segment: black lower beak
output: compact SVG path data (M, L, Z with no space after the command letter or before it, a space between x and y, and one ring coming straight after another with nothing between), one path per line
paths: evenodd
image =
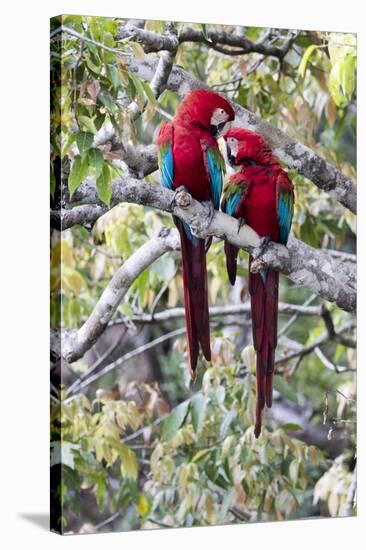
M227 158L230 165L233 166L235 165L235 156L232 155L231 150L228 144L226 144Z
M212 136L216 138L220 133L224 127L226 123L224 122L223 122L216 125L210 125L210 132Z

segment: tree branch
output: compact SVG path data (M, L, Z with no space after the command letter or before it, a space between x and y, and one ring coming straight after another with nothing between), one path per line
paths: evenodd
M63 210L65 209L51 211L51 217L50 219L51 227L60 231L67 229L75 225L81 225L87 228L92 228L92 227L98 218L108 211L107 207L101 205L91 204L86 204L78 207L75 207L70 210Z
M330 256L326 251L319 249L315 249L296 239L290 237L287 248L277 243L270 243L261 257L252 263L252 271L258 270L270 267L279 271L289 277L297 286L306 287L314 293L335 304L346 311L356 311L356 274L355 265ZM246 224L239 229L238 221L221 212L215 211L211 220L206 207L194 199L187 193L180 193L176 195L171 191L158 185L144 183L129 177L113 180L111 206L121 202L129 202L152 207L174 214L190 225L195 234L202 238L213 236L228 240L233 244L253 254L261 242L259 236ZM93 181L89 179L80 186L73 196L73 201L85 204L100 204Z
M97 369L93 367L87 370L87 373L74 383L67 391L67 395L70 393L75 394L106 374L110 372L116 368L121 366L128 361L152 348L157 346L166 341L186 333L185 327L182 327L161 336L125 354L106 366L98 372L94 374L91 374Z
M328 428L320 424L315 424L312 420L313 412L309 404L304 400L298 405L295 404L281 397L274 395L273 406L268 412L268 417L273 417L275 421L283 425L288 424L296 424L302 427L297 431L289 430L288 435L303 441L308 445L313 445L329 453L331 457L336 457L345 449L349 446L349 438L343 432L338 430L334 432L334 438L328 441Z
M180 307L175 308L170 308L163 311L152 314L148 313L132 316L131 321L134 323L144 323L148 324L158 322L163 322L171 320L181 319L185 317L185 313L184 308ZM320 316L322 312L321 306L312 306L308 307L300 305L279 302L279 313L287 315L291 315L293 314L307 316ZM247 302L242 304L225 306L214 306L209 309L210 318L234 315L240 315L250 312L250 303ZM113 320L110 324L122 324L126 321L124 317Z
M254 42L246 37L235 33L231 33L219 30L208 30L206 34L202 31L191 27L184 27L180 32L178 38L175 38L166 33L162 34L138 28L129 22L119 28L117 39L131 39L139 42L143 45L145 53L150 53L162 50L175 51L180 43L191 42L202 43L225 54L232 55L243 55L251 53L257 53L282 59L288 52L294 40L298 33L295 31L290 31L287 36L278 36L284 40L283 46L272 45L271 41L267 42L269 36L265 35L260 41ZM234 50L224 48L220 45L237 48Z
M164 50L175 52L179 44L177 36L170 32L162 33L158 33L142 29L135 26L130 22L125 25L120 27L119 31L116 37L118 41L128 39L142 43L146 53Z
M277 364L281 364L290 360L298 357L302 357L312 352L317 348L324 344L328 341L337 341L339 336L342 336L342 333L355 328L356 324L354 320L348 322L343 324L333 338L329 335L328 331L322 334L309 344L305 345L291 353L282 356L277 358L275 362Z
M104 330L129 288L138 275L148 267L165 252L178 249L180 245L177 231L163 228L157 237L151 239L133 254L119 269L114 275L94 308L93 312L82 326L76 333L72 332L65 336L62 342L62 355L67 362L72 362L83 356L86 351L93 345Z

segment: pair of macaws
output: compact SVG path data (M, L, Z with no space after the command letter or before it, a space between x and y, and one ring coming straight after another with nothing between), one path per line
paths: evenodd
M225 187L221 204L221 209L228 214L248 224L261 236L286 245L291 226L294 200L293 184L261 136L246 129L236 128L229 130L229 126L236 116L229 102L218 94L205 90L194 90L187 95L179 106L172 122L163 124L156 137L159 153L159 164L163 186L171 190L176 190L183 186L198 202L210 201L216 210L220 208L225 163L216 140L223 135L226 142L228 162L238 170L230 177ZM259 436L261 430L262 412L265 406L271 407L275 352L277 341L278 291L278 272L267 268L257 275L249 270L249 282L254 346L257 358L256 363L257 398L255 436ZM207 361L211 359L207 276L206 265L206 242L192 234L189 226L177 218L173 218L181 236L184 296L188 351L188 365L191 376L195 379L199 347ZM226 264L230 283L235 284L238 248L225 241Z

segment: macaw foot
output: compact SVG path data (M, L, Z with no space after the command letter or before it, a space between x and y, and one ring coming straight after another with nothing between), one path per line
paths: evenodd
M256 247L254 253L253 251L252 255L255 260L261 259L260 258L265 252L269 243L271 242L271 238L267 236L265 236L260 238L260 242L258 247Z
M176 206L184 206L184 204L182 204L182 200L179 200L179 198L177 202L177 198L180 194L185 193L185 194L190 196L188 190L184 185L180 186L175 190L173 198L170 204L171 208L173 208ZM189 204L185 205L188 206L188 205Z
M246 224L246 221L244 217L241 217L237 219L238 223L238 228L237 233L238 235L240 231L242 226Z

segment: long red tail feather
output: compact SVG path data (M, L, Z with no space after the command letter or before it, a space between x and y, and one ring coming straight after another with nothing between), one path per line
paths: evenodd
M255 274L250 272L249 277L249 288L251 299L252 322L254 347L257 355L256 363L257 397L255 435L258 437L261 431L262 417L262 412L265 406L271 407L272 403L272 390L275 362L275 351L277 344L278 295L278 272L271 270L267 270L265 274Z
M180 232L182 253L183 272L184 299L188 349L188 366L192 379L195 379L198 355L200 344L204 356L209 362L211 359L210 334L209 327L208 287L207 278L205 241L201 239L195 244L190 240L186 234L182 222L175 218L176 224Z

